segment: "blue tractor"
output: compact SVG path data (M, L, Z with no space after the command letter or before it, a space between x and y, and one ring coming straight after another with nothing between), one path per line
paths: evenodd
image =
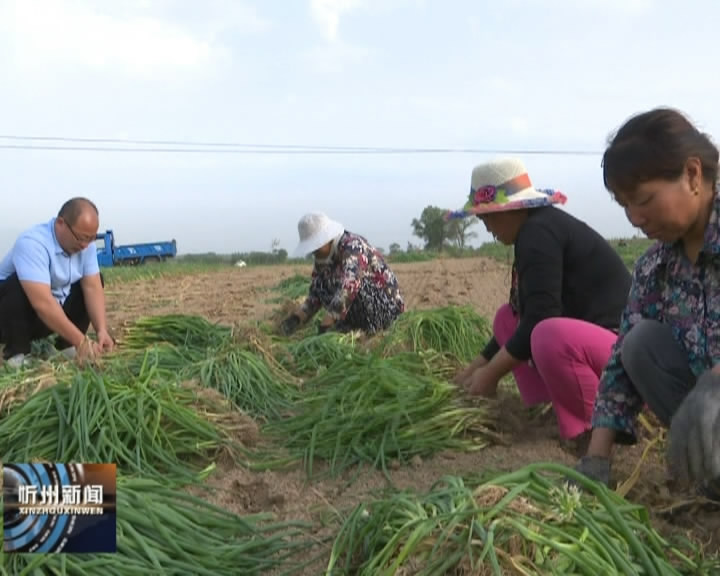
M177 253L176 240L116 246L113 230L108 230L96 235L97 256L100 267L110 267L120 265L138 265L150 262L162 262L169 258L174 258Z

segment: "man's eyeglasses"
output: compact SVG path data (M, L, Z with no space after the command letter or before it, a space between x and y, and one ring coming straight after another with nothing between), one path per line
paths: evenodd
M70 224L66 220L65 222L66 226L70 231L73 236L79 243L84 244L90 244L95 240L95 236L90 237L88 236L79 236L74 230Z

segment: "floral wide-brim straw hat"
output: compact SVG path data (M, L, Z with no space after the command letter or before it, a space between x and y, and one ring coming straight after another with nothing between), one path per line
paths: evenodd
M565 195L558 191L550 189L538 190L532 184L524 164L519 159L501 159L478 165L473 170L471 178L471 191L467 202L461 210L446 213L446 219L463 218L473 215L480 216L484 214L539 207L565 203L567 199Z

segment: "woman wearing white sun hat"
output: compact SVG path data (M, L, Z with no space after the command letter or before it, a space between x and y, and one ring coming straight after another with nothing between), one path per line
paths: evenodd
M494 319L493 337L475 361L456 378L456 382L465 386L474 395L491 396L495 394L499 380L511 370L526 406L550 401L554 408L561 437L575 440L577 450L588 439L594 402L601 373L610 355L631 282L630 273L618 255L604 238L586 224L564 211L552 206L566 202L565 195L553 190L541 191L534 188L522 162L516 159L502 159L476 166L472 173L470 198L462 211L451 213L449 217L477 216L500 243L515 246L509 303L500 307Z
M343 225L329 218L322 212L304 214L298 223L299 243L295 251L294 256L314 255L314 265L308 297L301 306L282 323L281 330L287 335L309 320L323 307L328 314L320 326L321 333L332 328L338 331L360 330L371 334L388 328L404 310L404 302L399 290L397 279L378 250L369 244L365 238L345 230Z

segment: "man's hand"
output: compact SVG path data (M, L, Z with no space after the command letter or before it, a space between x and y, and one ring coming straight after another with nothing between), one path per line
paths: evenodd
M297 314L293 313L283 321L280 327L281 331L283 335L288 336L295 332L299 326L301 322L300 318Z
M102 330L97 333L97 344L101 352L102 353L110 351L114 348L115 343L113 339L107 331L108 330Z
M686 397L671 420L668 456L670 471L681 482L691 481L701 484L720 478L720 374L715 369L702 374L694 387Z
M83 365L95 362L96 358L102 354L102 349L99 344L86 336L80 344L76 348L76 354L75 358L78 364Z

